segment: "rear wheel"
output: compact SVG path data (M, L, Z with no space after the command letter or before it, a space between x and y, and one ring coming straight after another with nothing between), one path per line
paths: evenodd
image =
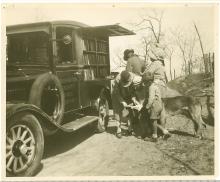
M43 131L39 122L35 116L29 113L20 113L11 118L7 126L6 137L6 170L7 176L32 176L36 174L37 168L38 170L43 155L44 147L44 140Z
M97 125L97 131L100 133L105 131L107 127L109 119L109 105L107 100L101 99L100 98L98 105L98 109L99 119Z
M54 75L49 73L45 73L45 74L40 75L35 81L32 86L30 93L29 99L29 103L33 104L40 108L50 117L52 121L58 124L61 124L63 117L65 101L63 88L58 78ZM50 135L54 134L57 130L54 128L49 129L44 127L44 131L45 135Z

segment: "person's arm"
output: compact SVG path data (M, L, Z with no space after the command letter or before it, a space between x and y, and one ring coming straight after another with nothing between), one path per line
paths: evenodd
M121 95L120 91L120 87L118 79L117 81L116 79L113 87L114 97L116 97L116 100L119 100L117 101L123 105L123 107L127 107L127 104Z
M152 85L149 87L149 95L148 102L146 106L146 109L149 109L151 106L155 97L155 93L157 89L157 88L154 84L150 84Z

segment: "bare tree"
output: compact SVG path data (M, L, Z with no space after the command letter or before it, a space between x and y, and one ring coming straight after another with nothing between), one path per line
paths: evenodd
M160 11L152 10L151 14L146 14L141 16L140 19L141 19L140 22L135 25L137 27L136 31L145 30L149 30L150 32L150 34L152 34L154 39L153 41L157 43L159 43L163 35L162 30L162 20L164 13L164 11Z
M192 73L193 69L193 68L194 50L196 42L195 34L190 34L192 35L188 36L187 35L182 33L182 32L176 30L176 31L171 32L173 33L175 43L178 47L180 51L181 55L183 59L183 66L182 68L185 74L185 75L190 74Z
M201 37L199 33L198 29L195 23L194 22L194 26L199 39L201 49L202 53L203 61L204 61L205 73L209 72L208 71L208 70L205 60L205 55L202 42Z
M184 63L183 65L184 73L187 74L187 61L185 51L186 53L186 40L183 40L181 36L180 35L179 33L176 38L176 43L179 48L181 52Z
M196 40L195 35L193 35L191 40L189 40L188 51L188 59L189 69L188 67L189 74L191 74L193 70L193 61L194 51Z
M172 72L172 58L174 51L173 47L167 47L166 52L167 57L169 61L169 65L170 77L171 81L173 79Z
M143 35L142 48L144 53L144 57L145 61L147 61L148 53L150 49L152 44L159 43L160 43L164 35L162 29L162 23L164 12L165 11L157 11L153 9L150 12L149 10L146 14L146 11L142 12L142 15L138 16L140 17L140 21L137 23L131 23L131 27L132 25L134 27L134 31L137 32L142 31Z
M174 74L173 75L175 80L176 76L175 69L174 70Z
M144 56L145 62L147 60L147 56L150 49L150 45L152 44L152 39L149 35L148 37L143 37L143 44L144 52Z

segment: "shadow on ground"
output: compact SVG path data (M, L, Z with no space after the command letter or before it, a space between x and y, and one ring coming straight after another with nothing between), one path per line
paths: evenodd
M54 135L47 137L46 136L45 143L44 154L43 159L51 157L56 155L67 151L75 147L90 137L94 134L95 134L95 129L94 127L89 125L89 126L84 127L72 133L67 133L60 131L59 131Z

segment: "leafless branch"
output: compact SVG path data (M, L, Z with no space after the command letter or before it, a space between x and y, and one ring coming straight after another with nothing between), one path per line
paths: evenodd
M206 74L208 72L205 60L205 55L202 42L201 37L198 30L198 29L196 25L194 21L194 26L199 39L201 49L202 53L203 60L204 62L205 70Z

